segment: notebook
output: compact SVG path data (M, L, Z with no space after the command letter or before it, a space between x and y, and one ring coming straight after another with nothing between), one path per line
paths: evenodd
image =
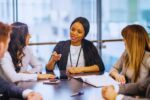
M81 76L73 76L73 78L80 80L91 85L96 87L100 87L112 85L116 85L120 84L120 83L116 81L112 78L111 78L107 72L106 72L102 75L95 75Z

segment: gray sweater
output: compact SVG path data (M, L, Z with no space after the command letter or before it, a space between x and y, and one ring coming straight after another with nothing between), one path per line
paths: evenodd
M125 76L127 80L127 82L131 82L133 79L132 74L133 76L133 70L130 69L125 67L124 57L126 54L126 52L124 52L120 58L113 67L110 72L111 74L112 71L116 71L121 74ZM145 55L144 55L142 63L141 63L139 76L137 80L137 81L141 81L147 78L148 76L149 78L150 72L150 52L145 51Z

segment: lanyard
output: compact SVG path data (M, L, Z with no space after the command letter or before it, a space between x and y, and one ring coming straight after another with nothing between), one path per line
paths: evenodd
M78 64L79 60L82 48L81 46L78 56L78 58L76 64L75 68L76 67L78 66ZM71 67L73 67L72 63L72 59L71 52L70 50L70 59Z

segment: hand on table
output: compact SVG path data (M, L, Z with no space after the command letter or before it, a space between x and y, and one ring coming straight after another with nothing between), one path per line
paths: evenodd
M27 96L27 100L43 100L42 96L41 95L41 94L34 92L30 92Z
M67 69L67 73L74 74L82 73L84 69L83 67L70 67L68 68Z
M121 84L125 84L126 82L125 76L123 75L118 74L115 76L115 80L121 83Z
M107 87L103 87L102 90L102 95L105 100L115 100L117 95L117 94L113 86L105 86Z
M38 74L38 79L54 79L55 77L55 75L51 74Z

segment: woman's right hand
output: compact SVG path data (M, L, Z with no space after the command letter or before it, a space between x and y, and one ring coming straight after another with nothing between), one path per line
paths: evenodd
M56 62L60 60L61 56L61 54L58 54L55 50L52 55L52 59L51 57L52 61Z
M126 82L125 76L123 75L118 74L116 75L115 76L115 80L121 83L121 84L125 84Z
M51 74L38 74L38 78L39 80L44 79L54 79L55 77L55 75Z
M51 58L47 64L46 66L48 70L53 70L56 62L60 60L61 58L61 54L58 54L55 50L52 54Z

